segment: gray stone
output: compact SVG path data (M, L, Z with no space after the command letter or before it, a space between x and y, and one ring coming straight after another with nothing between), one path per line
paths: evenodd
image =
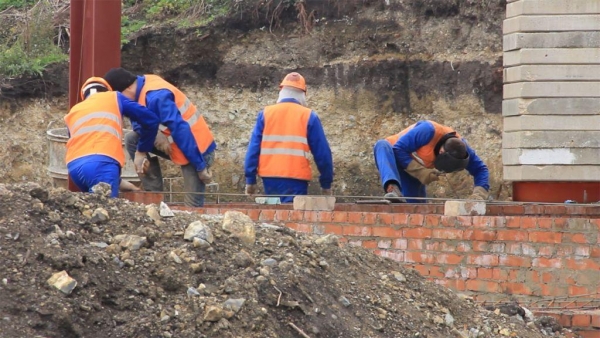
M401 282L405 282L407 280L405 276L400 272L397 271L393 271L392 274L393 274L395 279Z
M600 149L596 148L565 148L535 149L502 149L502 160L504 165L600 165Z
M547 98L525 99L520 98L518 99L503 100L503 116L528 115L596 115L600 114L600 98Z
M49 285L54 287L59 290L65 294L70 294L77 285L77 281L69 276L66 271L62 271L52 275L47 281Z
M187 291L187 295L192 296L200 296L200 294L195 288L191 287L189 287Z
M167 218L170 217L174 217L174 214L167 204L161 201L160 204L160 216L163 217Z
M108 183L101 182L92 187L92 192L101 196L108 197L110 197L112 192L111 187Z
M596 64L600 63L600 48L544 48L534 49L526 48L524 49L516 50L503 53L503 65L506 67L529 64Z
M550 115L530 115L506 117L504 119L504 132L519 131L533 131L538 130L547 131L554 130L587 131L600 131L600 115L588 115L576 116L562 115L554 116Z
M514 132L504 132L502 140L502 149L521 148L600 148L600 131L582 131L578 132L570 131L518 131Z
M224 215L222 226L222 229L226 232L230 233L234 237L238 238L243 244L248 245L254 245L256 237L254 223L250 217L240 212L236 211L227 211Z
M172 250L169 254L169 256L174 262L178 264L182 264L183 263L182 259L174 252Z
M189 224L185 231L184 236L184 240L192 241L196 237L202 239L211 244L215 241L211 229L201 221L196 221Z
M338 300L346 307L347 307L351 305L351 302L344 296L340 296Z
M338 244L338 237L334 235L330 234L317 238L315 241L315 244L319 245L326 244Z
M522 15L555 15L578 14L596 14L600 13L600 2L592 0L528 0L526 1L518 1L507 4L506 11L506 17L509 18Z
M204 315L203 320L205 321L216 322L220 320L220 319L224 317L223 309L219 306L213 305L206 305L204 311Z
M444 320L445 320L445 324L450 327L452 327L454 324L455 320L453 316L449 313L446 313Z
M264 266L275 266L277 264L277 260L276 260L272 258L268 258L262 261L261 260L261 265Z
M101 249L108 247L108 244L104 242L90 242L89 244L92 246L100 248L103 248Z
M552 165L547 166L503 166L503 179L507 181L567 181L571 182L576 181L596 181L600 180L600 166L595 165L585 166L566 166L562 165L558 166Z
M588 31L584 32L560 32L538 33L516 33L504 35L503 40L503 49L505 52L524 48L600 48L600 32L596 31Z
M132 235L126 234L124 235L118 235L114 237L114 242L119 244L120 247L133 251L138 250L148 244L146 237L142 237L137 235Z
M197 248L204 249L210 247L210 242L209 244L206 240L196 237L194 237L193 240L193 246Z
M301 210L324 211L331 211L334 209L336 198L332 196L295 196L293 202L293 210Z
M91 222L95 224L103 223L107 222L110 218L108 212L103 208L98 208L94 210L94 211L91 218Z
M562 97L600 97L600 82L519 82L521 83L505 84L503 90L503 99L522 98Z
M249 253L244 250L240 250L235 256L234 258L234 262L236 266L245 268L254 264L254 261L252 257Z
M244 304L246 300L247 299L241 298L239 299L230 299L226 300L223 304L223 307L228 308L229 308L236 313L240 311L241 308Z
M596 31L600 30L600 15L536 15L534 16L520 16L504 20L503 25L503 34L508 34L517 32L564 31Z
M161 221L161 217L157 208L155 205L151 204L152 205L147 205L146 208L147 210L146 215L156 222Z
M507 68L504 69L504 83L524 82L545 81L600 81L600 63L597 65L525 65Z

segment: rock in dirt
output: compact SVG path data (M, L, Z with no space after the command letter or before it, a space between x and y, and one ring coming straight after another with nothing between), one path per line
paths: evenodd
M47 281L48 284L54 287L59 290L65 294L70 294L77 285L77 281L68 275L67 271L62 271L52 275Z
M174 214L167 204L161 201L160 204L160 216L163 217L167 218L170 217L174 217Z
M107 210L103 208L96 208L92 214L91 221L91 222L95 224L99 224L107 222L110 219L109 214Z
M253 222L250 217L240 212L234 211L227 211L224 216L222 225L222 229L230 234L234 237L238 238L243 243L247 245L254 245L256 236L255 231L255 226Z
M215 241L211 229L201 221L196 221L189 224L185 231L184 235L184 239L189 241L193 241L193 238L198 238L203 240L211 244Z
M125 249L133 251L138 250L143 247L147 245L147 238L136 235L122 234L123 235L118 235L114 237L114 242L119 244L119 246Z

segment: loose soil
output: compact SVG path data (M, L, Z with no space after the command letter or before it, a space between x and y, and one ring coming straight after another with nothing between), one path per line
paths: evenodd
M22 337L339 337L510 337L535 338L561 334L546 328L547 336L532 322L526 324L518 310L508 314L485 310L468 299L426 280L415 271L359 248L340 245L336 237L311 237L274 224L255 223L249 227L255 230L255 241L243 242L222 229L223 217L180 212L169 218L158 217L154 206L146 206L121 199L108 199L101 188L97 194L79 194L60 189L48 189L29 183L20 185L0 185L0 334L3 338ZM184 231L193 221L200 221L212 231L214 242L196 246L184 239ZM52 275L64 271L78 282L70 294L63 293L46 282ZM138 235L127 242L120 235Z

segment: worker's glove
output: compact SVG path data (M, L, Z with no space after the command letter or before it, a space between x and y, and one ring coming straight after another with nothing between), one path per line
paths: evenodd
M254 195L258 193L258 188L257 184L246 184L245 189L245 194L248 195Z
M212 183L212 175L208 169L209 168L206 168L201 171L198 172L198 176L201 181L205 184L209 184Z
M142 175L148 170L150 163L147 159L147 154L146 152L142 152L136 151L134 157L134 166L137 174Z
M122 180L120 181L119 190L124 192L133 191L140 191L141 189L136 186L132 183L128 181L124 180Z
M467 198L470 200L488 200L489 194L489 192L482 187L478 186L476 186L473 191L473 193Z
M414 160L412 160L406 168L406 172L412 176L418 179L422 184L427 185L432 182L439 180L439 176L444 174L443 173L435 169L426 168Z
M321 190L322 195L324 195L328 196L332 195L332 190L331 188L327 189L323 188Z
M164 153L170 156L171 152L171 146L166 135L159 131L156 136L154 144L154 147Z

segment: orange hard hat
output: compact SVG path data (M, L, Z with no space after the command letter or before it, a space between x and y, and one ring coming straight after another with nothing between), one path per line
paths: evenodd
M84 95L87 90L93 87L98 86L103 87L107 89L107 91L112 91L112 88L106 80L101 77L90 77L90 78L86 80L82 87L80 92L82 101L84 99L85 99Z
M306 92L306 85L305 80L303 76L296 72L292 72L292 73L287 74L283 80L280 85L280 89L284 86L294 87L303 91Z

